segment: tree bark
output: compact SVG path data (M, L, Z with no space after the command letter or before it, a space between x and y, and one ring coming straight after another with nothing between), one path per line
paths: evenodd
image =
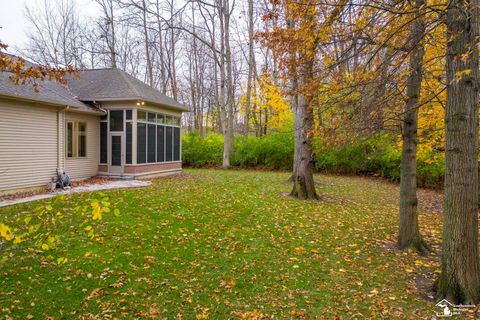
M443 242L442 271L437 284L437 292L439 297L443 297L454 303L480 303L480 265L478 247L478 162L478 86L479 76L478 71L479 63L477 43L478 29L479 0L451 0L446 13L447 31L447 52L446 56L447 96L445 115L446 143L445 192Z
M423 38L424 40L425 26L423 15L425 0L415 0L416 14L416 18L410 28L411 35L410 70L406 88L407 100L405 105L403 125L403 140L401 164L400 193L400 205L399 224L398 245L400 249L413 248L421 253L425 253L429 251L427 246L420 234L418 220L416 187L417 189L416 172L417 136L418 122L418 105L420 96L422 77L422 71L424 51Z
M142 19L143 29L145 42L146 64L147 62L147 73L149 85L152 87L154 86L153 73L153 69L150 52L150 47L147 22L148 24L147 17L147 8L145 0L143 0L142 3Z
M111 0L109 3L110 17L109 22L111 26L111 43L110 47L111 59L111 67L113 68L117 68L116 55L116 38L115 31L114 18L113 3ZM106 11L106 7L105 9L105 13Z
M318 199L315 187L313 176L312 145L312 140L314 128L313 101L311 94L298 93L297 98L297 103L294 114L295 148L294 154L293 187L291 193L293 197L306 200L311 199ZM313 78L313 68L314 62L311 60L303 64L300 70L302 87L311 82ZM297 86L294 82L293 86Z
M298 128L295 128L296 133L295 134L295 159L293 179L293 187L291 193L293 197L306 200L309 199L317 199L318 197L315 188L313 176L312 149L312 143L311 139L314 126L313 110L304 97L299 96L298 100L298 105L295 111L294 118L302 125Z
M222 49L222 55L221 60L223 62L224 73L223 71L224 80L223 85L226 86L226 101L225 105L226 107L224 121L225 121L224 130L224 142L223 161L222 168L229 168L230 164L231 156L233 152L233 143L234 135L233 137L234 115L234 94L232 68L232 58L230 44L230 17L231 15L229 1L227 0L220 0L220 17Z
M160 0L156 0L156 14L158 29L158 42L157 47L156 47L159 53L159 57L161 84L161 92L164 94L168 93L167 92L167 88L166 73L165 68L164 49L163 38L162 23L160 17L161 17L160 8Z
M245 144L249 133L249 120L250 116L251 100L253 73L253 68L256 68L255 64L254 49L254 37L253 14L253 0L248 0L248 28L249 40L248 71L247 86L246 99L244 131L244 142Z

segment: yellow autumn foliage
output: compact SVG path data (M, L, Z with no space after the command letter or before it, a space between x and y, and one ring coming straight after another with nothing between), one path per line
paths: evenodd
M279 86L275 84L271 77L267 74L263 74L259 80L254 82L252 86L258 90L252 90L250 112L249 122L252 125L261 120L263 124L267 126L269 130L274 129L279 129L283 127L287 124L293 122L293 114L291 110L290 104ZM240 97L241 112L244 116L246 113L246 93Z

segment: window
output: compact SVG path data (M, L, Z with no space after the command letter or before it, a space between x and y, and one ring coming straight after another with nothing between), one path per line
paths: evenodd
M126 120L132 120L132 111L131 109L127 109L126 112Z
M141 164L147 162L146 149L146 124L144 123L138 123L137 126L137 163Z
M131 164L132 162L132 123L130 122L126 122L126 158L125 160L126 164Z
M148 122L156 122L156 114L151 112L149 112L148 115Z
M157 117L157 123L162 124L166 123L165 122L165 116L161 114L158 114Z
M137 115L138 122L139 121L146 121L147 117L147 113L146 111L138 110Z
M86 155L86 124L84 123L78 123L78 156L81 157L85 157Z
M174 152L173 156L173 160L175 161L179 161L180 159L180 128L176 127L174 128L173 129L174 137L173 142L174 146L173 147Z
M142 110L137 110L137 164L169 162L172 161L180 161L181 155L181 142L180 117L168 115ZM127 127L129 121L127 119Z
M155 163L156 161L156 126L151 124L148 124L148 148L147 146L148 154L148 163Z
M68 122L67 125L67 157L73 157L73 148L74 148L73 139L74 133L73 135L74 128L73 130L74 124L73 122Z
M87 151L86 123L82 122L78 122L68 121L67 126L66 153L68 158L81 157L86 157Z
M165 133L165 127L163 126L157 126L157 162L164 162L165 160L165 147L164 149L165 136L164 131Z
M123 117L124 111L122 110L111 110L110 113L110 131L123 131Z
M107 150L108 142L107 134L108 128L108 123L106 122L100 122L100 163L106 164L108 161L108 148Z
M166 127L166 161L172 161L172 127Z

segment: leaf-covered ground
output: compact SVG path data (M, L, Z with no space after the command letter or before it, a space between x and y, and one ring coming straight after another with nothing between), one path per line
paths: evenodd
M112 199L112 207L120 208L121 216L105 215L95 231L102 239L92 241L77 227L83 218L71 215L55 232L61 242L56 249L41 253L17 251L7 262L0 263L0 316L7 319L111 319L271 319L391 318L410 319L430 318L435 313L434 303L422 297L425 293L417 289L430 282L421 278L425 273L431 280L438 271L438 241L441 229L439 206L441 195L431 191L420 192L422 231L435 250L428 258L394 250L392 244L396 231L398 203L398 186L379 180L354 177L316 176L321 201L298 201L285 196L291 187L286 181L288 173L249 171L187 170L181 176L156 179L151 187L140 189L113 190L104 193ZM40 203L31 203L0 209L0 221L13 222ZM88 200L89 194L71 196L55 207L67 214ZM69 261L59 266L48 255L68 257Z

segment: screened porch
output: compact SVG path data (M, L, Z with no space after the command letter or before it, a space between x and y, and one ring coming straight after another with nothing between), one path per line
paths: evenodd
M109 109L107 114L100 119L100 159L99 172L111 175L121 175L139 172L160 171L164 168L169 168L165 164L181 163L181 117L165 112L139 108L124 108L122 109Z

